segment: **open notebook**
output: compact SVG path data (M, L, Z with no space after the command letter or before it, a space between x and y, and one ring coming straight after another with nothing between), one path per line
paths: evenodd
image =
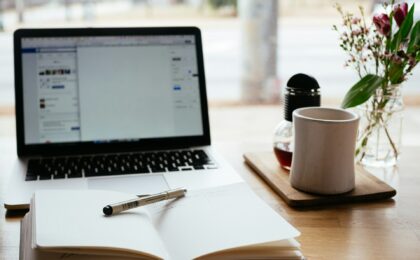
M108 204L133 198L133 195L109 191L65 191L37 191L31 201L31 210L22 221L21 236L21 259L90 259L130 259L135 258L146 259L262 259L302 259L298 243L294 238L300 233L262 201L244 184L234 184L210 189L188 191L186 196L179 199L153 204L108 217L103 215L102 208Z

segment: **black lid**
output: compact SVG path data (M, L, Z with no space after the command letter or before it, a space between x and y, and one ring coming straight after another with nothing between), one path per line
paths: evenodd
M288 88L298 89L305 90L316 90L320 88L318 83L316 79L311 76L301 73L299 73L294 75L288 80L287 85Z
M113 208L109 205L105 206L103 209L103 213L108 216L111 215L112 215L113 211Z
M287 83L285 98L285 112L284 116L287 121L293 121L292 113L296 109L304 107L320 106L320 98L319 89L320 87L316 79L310 76L305 74L299 73L291 77Z

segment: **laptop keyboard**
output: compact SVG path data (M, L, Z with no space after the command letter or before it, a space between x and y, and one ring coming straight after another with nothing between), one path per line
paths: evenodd
M118 175L125 174L142 174L162 172L170 172L194 170L213 169L217 168L215 162L208 156L204 150L174 150L176 151L153 152L143 152L133 153L80 156L41 158L43 159L29 159L26 180L27 181L72 178Z

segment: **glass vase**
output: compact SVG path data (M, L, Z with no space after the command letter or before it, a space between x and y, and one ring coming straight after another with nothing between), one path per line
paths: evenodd
M356 148L356 158L359 163L365 166L376 167L388 167L396 165L401 154L401 144L403 113L404 107L400 85L390 85L390 86L379 88L371 98L363 104L357 107L357 112L360 117L359 133Z

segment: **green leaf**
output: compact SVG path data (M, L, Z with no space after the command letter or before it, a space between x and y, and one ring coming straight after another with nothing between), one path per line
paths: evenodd
M351 88L347 93L341 105L343 109L344 108L348 108L356 106L361 104L368 100L372 96L375 91L382 83L384 79L378 75L368 74L361 79L354 85Z
M401 34L401 38L404 39L409 35L411 28L413 24L413 17L415 6L415 4L413 4L410 9L403 22L400 27L399 32Z
M415 51L419 48L420 44L420 21L417 21L411 32L410 40L408 45L407 52L410 53L414 52Z
M415 4L413 4L410 9L399 29L394 35L393 39L392 40L390 48L394 51L398 50L398 48L403 40L405 40L409 33L413 24L413 17L415 6Z
M395 64L397 63L392 63L390 67L389 74L389 78L391 83L393 84L397 84L402 82L404 72L404 68L406 64L407 63Z
M398 31L394 36L394 38L392 39L390 47L388 49L392 50L390 51L395 51L397 49L401 42L401 36Z

